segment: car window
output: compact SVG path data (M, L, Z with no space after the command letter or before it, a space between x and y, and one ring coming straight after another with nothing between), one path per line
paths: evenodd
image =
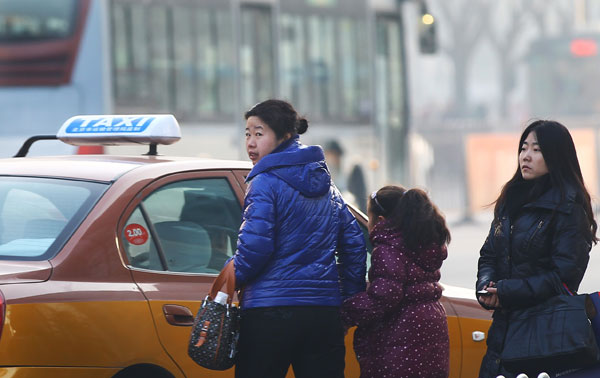
M25 260L41 260L53 257L87 214L108 185L106 184L69 180L42 178L31 178L1 177L0 182L0 259Z
M228 258L232 256L236 249L237 235L241 222L241 207L227 179L223 178L211 178L180 181L162 187L147 196L129 218L123 230L123 237L131 266L143 269L198 273L218 273Z

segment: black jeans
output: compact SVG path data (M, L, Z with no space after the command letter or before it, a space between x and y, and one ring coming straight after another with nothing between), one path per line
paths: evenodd
M287 307L271 307L242 310L240 334L235 372L235 378L284 378L291 364L296 378L344 378L345 357L344 332L338 307L308 306L291 306Z

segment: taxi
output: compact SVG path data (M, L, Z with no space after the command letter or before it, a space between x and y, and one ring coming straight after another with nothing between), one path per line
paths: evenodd
M194 316L222 265L235 251L245 189L245 178L252 166L247 162L160 156L157 145L175 143L181 136L177 120L171 115L103 115L99 116L75 116L65 122L55 136L31 137L13 159L0 159L0 377L42 377L46 378L93 377L133 378L138 377L233 377L234 370L212 371L201 368L186 353ZM447 313L451 348L451 377L476 378L492 314L477 305L472 289L446 287L442 301ZM27 157L27 149L39 139L55 139L74 145L114 145L132 143L149 144L149 153L140 156L83 155ZM352 349L352 329L347 336L346 377L359 377L359 369ZM366 216L352 208L367 237Z

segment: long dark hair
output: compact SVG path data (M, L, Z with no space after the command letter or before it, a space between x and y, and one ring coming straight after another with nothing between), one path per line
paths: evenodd
M303 117L299 116L297 112L291 104L285 101L276 99L270 99L255 105L243 115L247 119L252 116L256 116L266 123L274 132L278 139L283 139L288 133L292 136L306 132L308 127L308 121Z
M576 190L576 201L584 208L590 228L586 228L588 242L598 242L596 235L597 226L591 204L591 198L585 186L574 144L571 136L567 128L558 122L550 120L537 120L528 125L520 137L517 153L519 155L521 147L528 135L532 132L536 133L537 141L549 173L552 186L557 187L564 199L568 184ZM504 186L495 204L494 214L497 219L500 214L500 209L506 204L508 192L515 186L524 181L519 164L516 171L511 179Z
M434 243L441 246L450 242L451 238L450 233L446 225L445 218L423 190L419 189L413 189L407 190L399 186L384 186L372 195L369 199L369 208L373 216L382 216L393 225L395 229L401 232L407 246L412 249L416 249L422 246L428 246Z

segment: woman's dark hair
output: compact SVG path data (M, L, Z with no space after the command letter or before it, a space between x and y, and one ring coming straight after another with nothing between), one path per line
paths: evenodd
M294 136L297 134L302 134L306 132L308 127L308 122L304 117L300 117L291 104L285 101L276 99L270 99L257 104L247 111L244 116L246 120L252 116L256 116L266 123L275 133L278 139L282 139L288 134Z
M567 128L558 122L549 120L537 120L528 125L520 137L517 153L517 157L525 140L531 132L535 132L538 144L548 170L551 184L559 189L564 199L568 184L576 190L576 201L584 208L590 227L586 229L588 242L598 242L596 235L597 227L591 204L591 198L585 186L573 140ZM515 186L524 181L519 164L513 176L504 186L495 204L494 214L496 218L499 216L500 210L507 202L507 193Z
M413 189L407 190L399 186L384 186L372 195L369 199L369 208L373 216L382 216L401 232L407 246L412 249L428 246L435 243L440 246L450 242L451 238L450 233L446 225L445 218L423 190L419 189Z

